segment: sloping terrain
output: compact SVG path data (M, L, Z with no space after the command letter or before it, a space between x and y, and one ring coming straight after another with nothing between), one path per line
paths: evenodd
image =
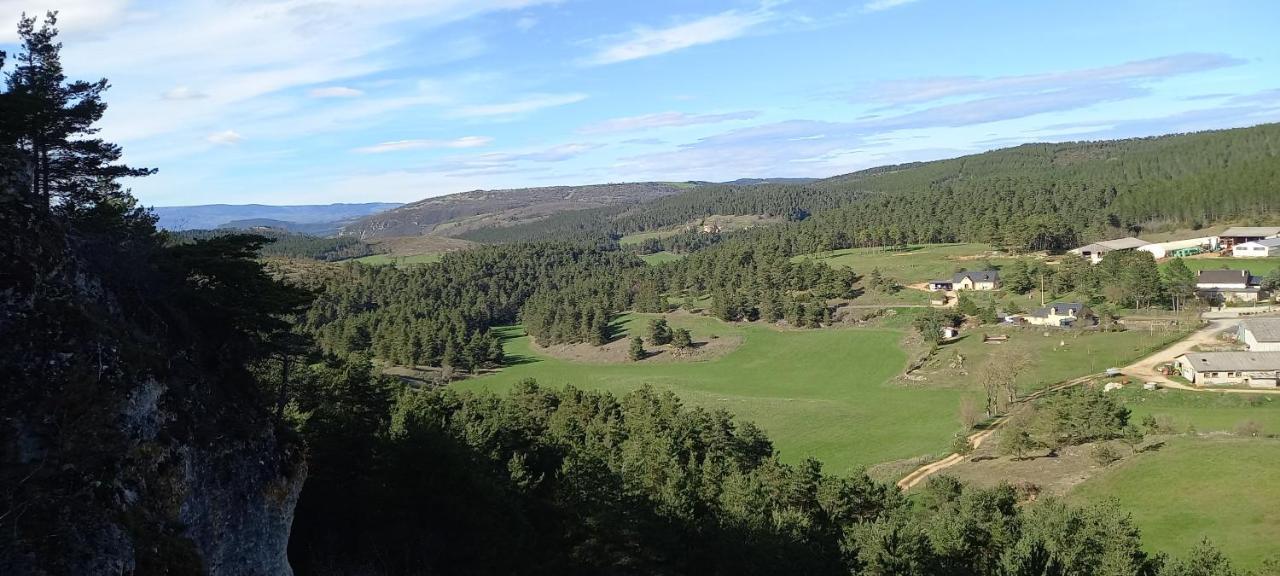
M401 236L414 236L432 233L449 236L457 236L471 230L506 226L539 220L556 213L643 202L678 193L687 187L678 184L648 182L576 186L562 186L501 190L481 190L430 198L362 218L343 229L341 233L369 240Z
M239 205L221 204L186 206L162 206L151 208L158 218L157 227L172 231L226 227L246 228L256 226L268 226L297 232L312 233L326 228L333 231L352 219L397 207L399 203L369 203L313 205L271 205L253 204Z

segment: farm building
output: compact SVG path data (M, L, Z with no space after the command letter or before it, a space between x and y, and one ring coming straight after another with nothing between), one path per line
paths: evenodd
M1183 257L1203 252L1216 250L1219 243L1218 236L1208 236L1183 240L1148 244L1137 248L1138 250L1148 252L1158 259L1169 257Z
M1253 318L1242 321L1239 326L1237 334L1238 341L1246 345L1251 352L1280 352L1280 318Z
M1117 239L1093 243L1069 251L1089 259L1091 263L1095 264L1099 263L1108 252L1127 250L1133 250L1148 245L1149 243L1134 237L1128 237Z
M1231 227L1219 234L1220 244L1224 250L1232 250L1237 245L1280 236L1280 227Z
M1280 238L1270 238L1261 240L1247 242L1235 245L1232 251L1232 256L1237 257L1267 257L1280 256Z
M986 270L982 271L968 271L955 273L951 279L933 280L928 282L928 287L931 291L976 290L986 291L999 289L1000 283L998 271L994 270Z
M1082 323L1091 324L1094 317L1091 311L1081 303L1054 303L1020 317L1021 321L1031 325L1064 327L1076 325Z
M1212 303L1239 302L1255 302L1259 300L1261 290L1259 279L1250 275L1249 270L1227 270L1202 270L1198 272L1196 287L1196 295L1201 298Z
M1178 356L1175 360L1175 364L1180 374L1189 381L1199 386L1220 385L1240 385L1258 388L1276 388L1280 377L1280 352L1209 352L1205 353L1189 353Z

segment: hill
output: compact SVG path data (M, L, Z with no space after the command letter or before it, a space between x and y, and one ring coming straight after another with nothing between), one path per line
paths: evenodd
M271 205L253 204L239 205L221 204L186 206L162 206L151 208L158 219L157 226L163 229L174 231L197 229L212 229L222 227L245 228L265 226L298 232L316 234L335 231L343 224L353 219L400 206L398 203L376 203L310 205Z
M448 236L459 236L468 231L484 228L501 227L538 220L558 213L638 203L678 193L691 185L651 182L574 186L561 186L498 190L479 190L430 198L362 218L343 228L342 233L367 240L401 236L415 236L431 233Z
M1197 228L1214 222L1267 220L1280 210L1280 123L1246 128L1109 141L1029 144L945 160L884 166L810 182L777 180L700 186L623 209L577 213L472 236L475 241L506 241L591 234L621 235L665 229L715 214L777 216L804 223L774 229L800 252L903 243L980 242L1040 249L1067 248L1082 240L1175 228Z

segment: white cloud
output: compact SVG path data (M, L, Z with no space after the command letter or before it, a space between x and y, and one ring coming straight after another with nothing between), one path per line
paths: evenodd
M539 22L538 19L530 16L525 16L518 19L515 24L518 29L522 31L527 31L537 26Z
M245 138L240 134L233 130L225 130L223 131L214 133L207 136L206 140L211 143L219 145L233 145L242 142Z
M873 0L863 5L863 12L876 12L890 9L916 2L918 0Z
M667 112L636 116L615 118L585 126L577 131L586 134L599 134L625 132L667 127L677 127L724 122L728 121L750 119L758 116L759 112L751 111L734 112L715 114L690 114L679 112Z
M603 48L587 60L587 64L602 65L623 62L659 55L695 46L713 43L740 37L756 26L773 18L766 9L747 13L733 10L664 28L637 27L617 41Z
M449 140L419 139L391 141L354 149L357 153L372 154L423 149L434 149L447 148L460 149L480 147L487 145L492 142L492 138L477 136L467 136Z
M453 111L453 115L459 117L480 117L509 116L528 113L547 108L556 107L575 103L588 99L587 95L579 93L571 93L569 94L535 94L513 101L489 104L462 106Z
M0 0L0 43L8 43L17 41L17 18L25 12L28 16L38 16L42 20L48 10L58 10L58 28L63 36L71 36L95 34L107 27L125 18L128 0L59 0L55 3L38 0Z
M326 87L316 88L309 91L308 95L315 98L348 98L361 96L365 93L360 90L343 86Z
M202 92L193 89L187 86L178 86L164 92L161 97L166 100L172 100L176 101L185 100L194 100L206 98L208 95Z

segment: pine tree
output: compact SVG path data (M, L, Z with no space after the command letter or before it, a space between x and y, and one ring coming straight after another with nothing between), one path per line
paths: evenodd
M635 336L631 340L630 346L628 354L630 360L637 361L644 359L647 354L643 344L643 340L639 336Z
M691 335L688 329L681 328L677 328L673 331L671 344L675 348L681 350L689 348L692 344Z

